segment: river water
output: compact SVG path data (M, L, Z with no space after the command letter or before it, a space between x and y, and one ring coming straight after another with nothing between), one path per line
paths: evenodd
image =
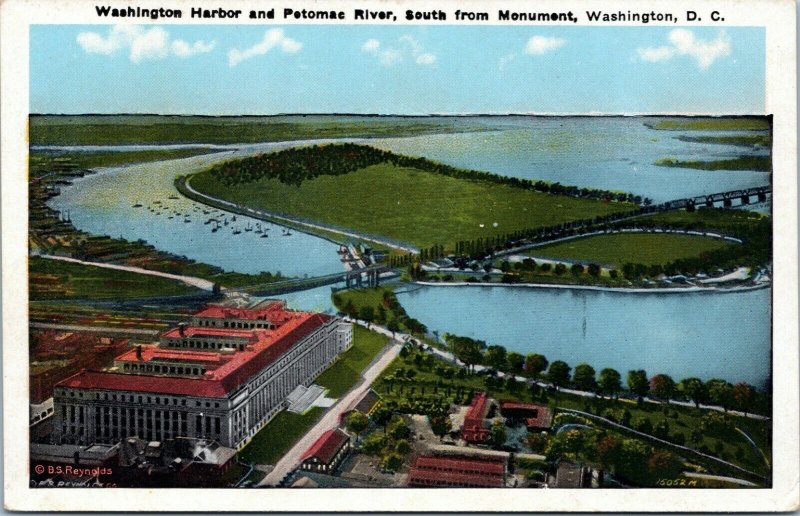
M538 352L574 365L584 360L596 368L613 367L623 372L634 367L681 377L717 377L763 385L770 373L770 290L730 293L640 294L544 289L452 287L424 287L399 296L407 311L433 330L471 336L524 353ZM454 124L482 125L486 131L358 141L401 153L424 156L456 166L582 186L635 192L658 201L769 184L769 174L755 171L700 171L652 165L659 158L710 160L768 153L767 149L693 143L679 140L677 136L704 133L650 130L641 118L550 118L504 117L453 119ZM144 239L158 248L230 270L249 273L268 271L294 276L315 276L343 270L333 242L295 231L288 237L280 226L262 223L270 237L243 230L258 221L242 217L215 232L204 222L215 215L185 199L172 200L174 178L222 160L310 142L285 142L253 145L219 146L217 154L107 169L75 181L49 202L54 209L69 210L74 226L85 231L133 240ZM329 286L286 296L291 306L331 312ZM115 150L131 150L129 146L117 146ZM72 146L70 150L98 150ZM234 236L233 226L243 231Z

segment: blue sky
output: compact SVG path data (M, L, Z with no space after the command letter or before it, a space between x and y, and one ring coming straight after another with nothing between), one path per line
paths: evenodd
M336 112L396 114L454 113L697 113L721 114L764 113L765 39L763 28L587 27L328 25L324 26L182 25L103 26L39 25L30 28L30 111L36 113L133 113L224 114L325 113Z

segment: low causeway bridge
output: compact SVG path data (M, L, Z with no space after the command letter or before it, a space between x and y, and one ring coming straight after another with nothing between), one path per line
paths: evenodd
M229 289L232 292L243 292L256 295L277 295L329 285L344 283L346 288L362 288L379 286L381 280L389 279L399 276L399 271L383 265L374 265L363 268L326 275L308 278L296 278L273 282Z

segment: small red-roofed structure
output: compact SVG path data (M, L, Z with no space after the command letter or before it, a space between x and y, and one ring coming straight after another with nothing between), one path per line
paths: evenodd
M334 428L325 432L301 457L301 469L324 473L329 473L335 470L336 466L340 463L350 448L350 438L345 432L338 428Z
M484 425L484 422L490 406L490 403L486 393L481 391L476 393L473 398L464 420L464 425L462 429L462 438L469 443L486 443L489 439L490 433L490 429Z
M503 459L472 458L455 456L419 456L415 460L408 475L407 482L410 487L505 487L506 464Z
M508 419L524 421L528 429L532 431L540 431L549 430L552 426L552 414L549 408L543 405L528 403L522 403L510 401L503 401L500 405L501 414Z

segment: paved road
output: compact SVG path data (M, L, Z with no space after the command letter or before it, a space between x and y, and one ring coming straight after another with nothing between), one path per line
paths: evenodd
M300 464L300 456L325 432L339 425L340 415L356 400L362 396L385 368L397 357L402 346L399 341L394 341L382 352L362 374L363 380L335 403L325 414L278 462L275 467L262 481L258 486L274 486Z
M121 270L146 275L155 276L180 281L187 285L199 288L203 290L212 291L214 283L208 280L196 277L179 275L150 270L137 267L106 263L84 261L67 257L40 254L38 256L42 258L62 261L116 270Z

